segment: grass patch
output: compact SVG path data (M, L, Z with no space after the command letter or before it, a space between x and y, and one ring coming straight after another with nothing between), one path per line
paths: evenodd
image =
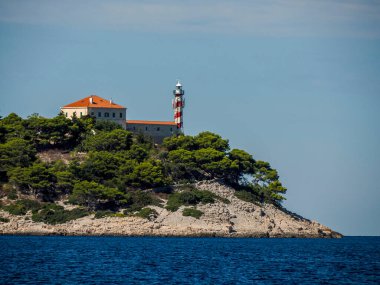
M190 216L195 218L198 219L203 215L203 212L199 210L192 208L185 208L183 211L183 216Z
M136 212L135 216L150 220L156 218L158 215L157 211L153 209L147 207L142 209L137 213Z
M4 217L0 217L0 222L3 223L7 223L11 221L9 219Z

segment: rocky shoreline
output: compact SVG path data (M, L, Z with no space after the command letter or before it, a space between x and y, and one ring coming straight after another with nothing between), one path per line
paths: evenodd
M52 235L75 236L146 236L169 237L237 237L272 238L341 238L342 235L317 222L308 220L271 204L258 205L243 201L235 197L233 189L219 182L200 182L195 185L199 190L208 190L230 201L229 205L218 200L213 204L198 205L197 209L205 213L198 219L182 215L182 208L174 212L155 206L148 206L157 211L158 215L148 220L137 217L107 217L96 220L93 215L70 221L63 224L51 225L33 222L28 215L24 216L14 216L4 211L0 211L2 217L9 219L8 223L0 223L0 235Z

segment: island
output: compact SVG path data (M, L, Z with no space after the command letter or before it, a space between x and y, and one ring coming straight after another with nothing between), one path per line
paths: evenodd
M278 172L267 162L255 159L252 155L241 149L230 149L229 141L214 133L206 131L194 136L178 134L166 138L159 144L142 133L133 133L124 129L118 124L107 121L97 121L91 116L74 117L69 119L62 113L53 118L45 118L35 114L24 119L13 113L0 119L0 234L57 235L85 235L150 236L277 237L338 238L343 235L317 222L306 219L285 209L282 205L287 190L280 181Z

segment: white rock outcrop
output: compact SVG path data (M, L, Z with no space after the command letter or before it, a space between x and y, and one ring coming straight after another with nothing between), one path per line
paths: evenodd
M28 216L13 216L1 210L1 216L8 218L11 222L5 223L0 223L0 234L24 234L47 235L109 235L132 236L206 236L229 237L330 237L342 237L342 235L316 222L310 221L292 213L269 204L258 205L243 201L235 197L233 189L219 182L212 182L200 182L195 185L199 190L208 190L223 198L228 199L231 203L227 204L220 201L210 204L201 204L196 207L204 213L198 220L192 217L186 217L182 215L182 208L175 212L171 212L163 208L152 206L158 213L156 218L149 220L136 217L107 217L100 219L94 219L92 215L63 224L53 225L32 222Z

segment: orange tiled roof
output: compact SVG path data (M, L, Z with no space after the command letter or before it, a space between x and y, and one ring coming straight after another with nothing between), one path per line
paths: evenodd
M91 95L89 96L77 101L64 106L64 107L61 108L69 108L82 107L101 108L126 108L122 106L103 98L96 95ZM90 103L90 98L92 98L92 103Z
M159 125L171 125L176 126L176 124L175 122L167 121L153 121L137 120L129 120L128 119L127 124L142 124Z

